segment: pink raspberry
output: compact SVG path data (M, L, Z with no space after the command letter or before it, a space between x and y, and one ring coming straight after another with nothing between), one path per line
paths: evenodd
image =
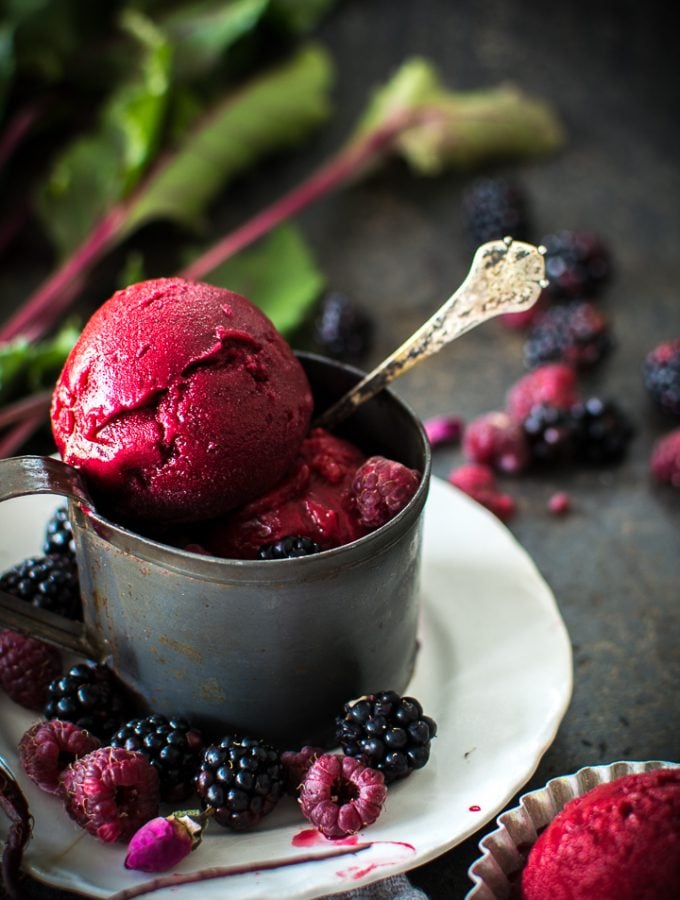
M20 760L24 769L34 783L43 790L52 794L62 794L61 775L65 768L79 758L100 747L99 739L70 722L55 719L35 724L25 732L20 741L19 748Z
M525 420L534 406L545 405L560 409L568 409L580 399L576 370L566 363L550 363L538 367L522 377L509 388L506 400L506 408L510 416L519 422Z
M68 814L82 827L94 836L105 842L126 841L146 822L159 814L159 777L156 770L142 753L111 747L102 747L77 760L66 769L62 778Z
M303 815L329 839L338 839L357 832L375 822L381 813L387 794L383 773L365 766L355 758L338 754L323 754L310 766L300 791L299 802Z
M676 488L680 488L680 428L677 428L657 440L653 447L650 459L650 470L653 476L659 481L670 485Z
M512 518L516 511L515 501L510 495L500 492L497 488L494 472L488 465L477 463L469 463L452 470L448 477L449 482L496 515L501 521L506 522Z
M432 448L445 444L456 444L460 439L464 426L463 420L459 416L445 415L440 415L426 420L423 424L428 440Z
M466 458L473 463L482 463L509 474L516 474L522 471L528 466L530 459L529 450L525 434L520 423L514 420L506 412L488 412L471 421L465 431L463 439L463 451Z
M306 745L299 751L286 751L281 754L281 762L284 768L287 793L296 797L311 765L325 752L323 748Z
M10 630L2 630L0 634L0 685L13 701L28 709L41 712L47 700L47 689L51 681L59 676L62 670L62 661L60 652L55 648L41 641Z
M404 508L415 493L420 483L420 474L415 470L408 468L400 463L381 456L374 456L369 458L357 469L352 483L351 496L361 524L370 529L378 528L388 522Z
M567 514L571 509L571 496L566 492L562 491L558 491L549 498L548 505L548 510L554 515L559 516Z

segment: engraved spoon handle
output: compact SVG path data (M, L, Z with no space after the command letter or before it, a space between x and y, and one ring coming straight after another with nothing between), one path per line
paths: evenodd
M508 237L483 244L475 253L469 273L454 294L419 328L396 350L313 422L313 427L322 427L331 430L351 414L354 410L420 361L434 354L447 344L478 325L499 314L526 310L535 303L542 289L548 285L545 279L544 249Z

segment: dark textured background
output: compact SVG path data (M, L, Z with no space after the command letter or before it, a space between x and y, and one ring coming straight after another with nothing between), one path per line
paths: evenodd
M335 118L304 154L272 164L243 180L215 217L220 227L236 222L306 174L345 138L371 86L384 80L405 57L421 53L436 63L450 87L475 88L511 81L553 103L563 119L569 136L564 150L550 159L497 168L517 176L530 196L538 236L562 228L591 228L606 238L615 259L615 277L599 303L612 320L616 343L614 354L583 381L588 389L617 399L636 423L636 436L627 461L613 469L533 473L503 484L518 499L519 513L510 526L552 587L573 641L575 670L574 698L557 736L526 788L583 766L623 759L680 759L679 682L680 492L652 485L646 466L655 438L677 424L653 411L645 394L639 371L645 354L661 340L680 336L678 289L680 230L680 157L676 29L660 3L570 3L421 0L345 0L320 31L339 63ZM378 324L377 342L368 364L377 362L416 328L460 283L469 265L460 218L460 193L468 178L454 173L433 180L415 179L400 165L393 165L370 180L327 199L299 217L330 282L372 310ZM507 386L522 374L521 337L492 321L404 377L394 388L423 417L452 411L466 418L501 407ZM413 881L434 898L462 898L470 886L465 870L478 855L477 842L491 824L461 846L412 873ZM545 502L556 489L568 490L574 499L574 513L560 521L548 515ZM434 472L444 477L462 458L456 450L435 451ZM19 265L3 276L5 289L20 286Z

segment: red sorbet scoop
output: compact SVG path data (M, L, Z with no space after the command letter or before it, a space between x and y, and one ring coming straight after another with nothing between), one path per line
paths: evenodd
M162 523L191 522L216 516L256 498L283 477L296 458L311 418L312 398L307 376L290 348L265 315L243 296L210 285L171 278L141 282L115 294L92 316L68 358L56 385L52 406L52 429L63 460L81 469L96 500L104 502L106 511L125 518Z

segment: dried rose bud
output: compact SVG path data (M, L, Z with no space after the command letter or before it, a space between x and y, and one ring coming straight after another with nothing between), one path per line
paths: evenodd
M463 421L460 417L443 415L430 418L424 422L424 428L430 444L432 448L444 444L454 444L459 442L463 429Z
M189 814L174 813L165 818L161 817L154 818L147 822L134 834L129 843L125 863L126 868L150 873L164 871L174 867L200 844L204 825L199 814L196 810L196 817L192 818Z

